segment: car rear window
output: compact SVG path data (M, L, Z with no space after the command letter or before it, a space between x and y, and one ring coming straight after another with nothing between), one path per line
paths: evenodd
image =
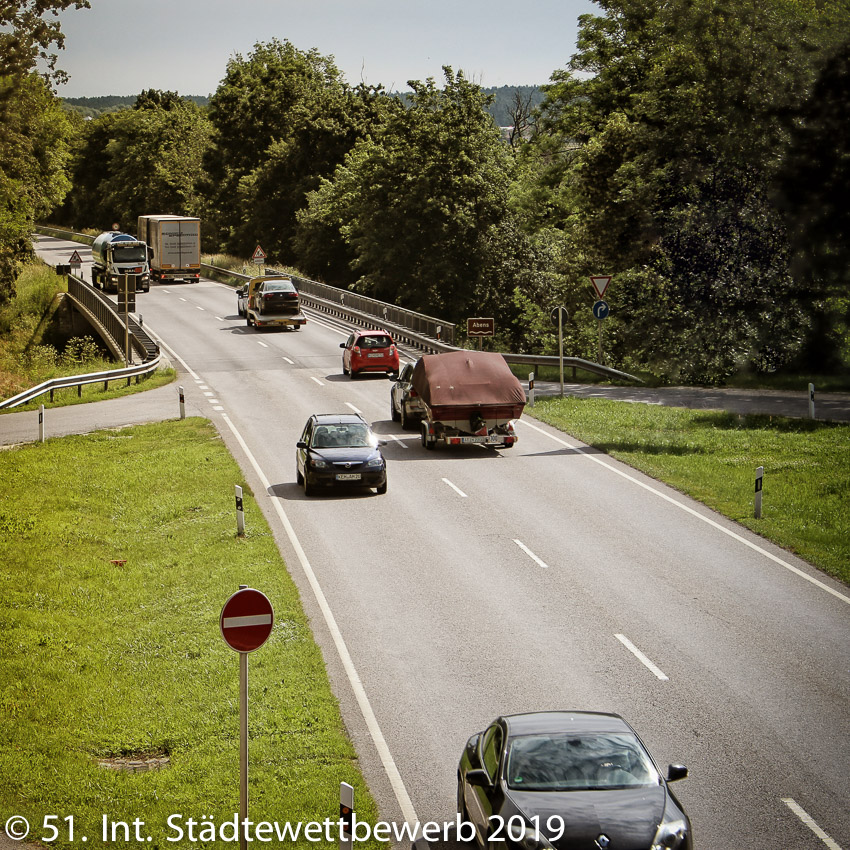
M368 336L361 336L358 341L358 344L363 348L369 348L373 349L378 348L386 348L393 344L391 338L385 335L370 335Z
M275 291L295 292L295 287L291 282L285 281L281 281L279 282L266 282L263 288L264 292Z

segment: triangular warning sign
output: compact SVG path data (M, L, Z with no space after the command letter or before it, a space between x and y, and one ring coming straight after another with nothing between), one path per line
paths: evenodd
M81 265L82 261L80 256L77 250L74 250L69 261L69 265Z
M252 256L252 261L257 264L266 259L266 254L263 250L259 244L258 244Z
M603 299L606 290L611 281L612 277L610 276L591 276L591 281L597 294L599 299Z

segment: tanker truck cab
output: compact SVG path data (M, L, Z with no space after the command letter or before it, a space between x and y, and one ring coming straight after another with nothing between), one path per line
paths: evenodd
M92 282L95 287L99 287L106 291L118 291L120 275L136 275L136 289L149 292L150 282L147 244L127 234L112 231L103 233L95 239L92 245Z

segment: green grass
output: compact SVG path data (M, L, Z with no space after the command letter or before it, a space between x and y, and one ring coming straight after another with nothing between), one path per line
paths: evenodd
M0 452L0 478L5 484L0 527L0 813L25 815L36 827L30 837L39 838L45 815L75 816L76 845L100 846L100 817L129 822L140 817L153 839L148 847L193 846L190 842L167 843L166 817L175 813L222 822L238 811L238 655L223 643L218 624L222 603L244 583L266 592L275 608L275 628L267 644L250 657L250 815L253 821L317 821L338 816L339 781L354 785L358 817L374 821L378 812L365 786L295 588L268 527L236 465L210 423L189 419L53 440ZM133 774L100 767L97 759L166 754L171 762L165 769ZM234 498L234 484L243 486L247 536L237 537Z
M593 399L543 398L528 413L672 486L792 552L846 583L850 583L850 425L775 417L689 410ZM762 519L754 519L754 478L757 466L764 466Z

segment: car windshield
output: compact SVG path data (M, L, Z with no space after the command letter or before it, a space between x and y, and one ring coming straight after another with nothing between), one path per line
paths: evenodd
M561 734L520 736L510 742L507 758L506 773L508 787L515 790L544 791L594 790L658 785L660 777L645 751L634 736L623 733L598 733L579 736Z
M358 343L360 347L373 349L378 348L388 348L392 343L391 339L384 335L376 335L374 336L364 336L360 337Z
M346 448L376 446L377 441L368 426L364 424L352 423L353 424L329 425L323 425L316 428L312 444L316 448Z
M277 292L281 291L286 292L295 292L295 287L291 282L285 281L280 281L278 282L266 282L263 288L263 292Z

